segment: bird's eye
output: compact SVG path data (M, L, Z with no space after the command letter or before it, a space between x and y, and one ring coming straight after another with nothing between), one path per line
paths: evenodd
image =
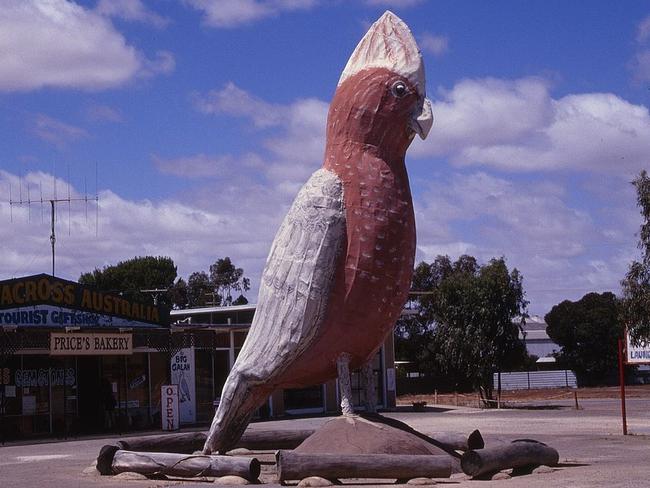
M400 81L397 81L392 85L391 90L392 94L396 97L398 98L402 98L404 96L408 93L408 89L404 82Z

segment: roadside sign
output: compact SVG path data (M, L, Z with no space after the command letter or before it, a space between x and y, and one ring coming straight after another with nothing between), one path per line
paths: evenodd
M179 402L178 385L161 385L161 408L162 430L178 430L180 426L180 413Z
M627 333L626 336L626 364L650 364L650 340L641 340L634 342Z

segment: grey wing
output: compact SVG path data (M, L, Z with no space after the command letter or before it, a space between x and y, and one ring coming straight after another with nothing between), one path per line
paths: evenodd
M333 283L337 260L345 240L345 221L341 180L330 171L322 169L315 173L301 189L275 237L263 272L255 315L249 333L233 369L244 374L252 381L267 382L286 368L292 358L296 357L311 343L323 321L330 289Z

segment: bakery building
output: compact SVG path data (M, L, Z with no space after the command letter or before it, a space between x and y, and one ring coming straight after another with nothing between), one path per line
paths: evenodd
M105 293L70 281L44 274L0 281L0 433L2 440L47 435L62 436L146 428L160 425L160 386L168 381L169 359L169 313L160 307L125 299L117 294Z
M255 312L255 305L198 308L168 311L154 305L125 299L118 294L104 292L50 275L40 274L0 282L0 441L22 438L50 436L63 437L106 432L125 432L161 428L161 390L164 385L177 385L180 425L207 425L211 421L226 379L244 343ZM338 412L340 401L337 381L303 389L288 389L275 392L256 413L261 418ZM374 358L377 398L380 409L395 407L395 379L393 339L391 334ZM353 372L352 383L355 403L360 406L364 403L364 393L358 372Z

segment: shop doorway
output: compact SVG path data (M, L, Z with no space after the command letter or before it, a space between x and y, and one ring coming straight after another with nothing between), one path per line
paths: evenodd
M104 406L102 386L101 363L101 357L87 357L79 356L77 372L78 374L78 401L80 429L81 433L96 433L104 430Z

